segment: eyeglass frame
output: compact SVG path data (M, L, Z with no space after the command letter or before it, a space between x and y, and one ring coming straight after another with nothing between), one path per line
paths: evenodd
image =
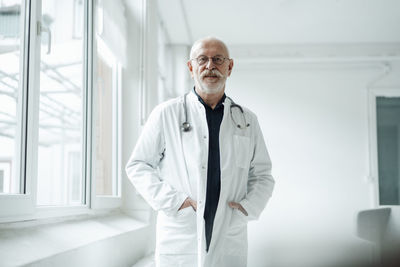
M232 60L231 58L220 56L219 55L212 57L208 57L204 55L201 55L196 58L190 59L190 61L191 61L195 60L199 66L207 65L211 58L212 63L217 66L220 66L224 64L226 60ZM218 64L214 62L214 58L218 58L216 57L221 57L223 60L221 64ZM207 61L205 63L201 64L199 62L199 58L202 57L207 57Z

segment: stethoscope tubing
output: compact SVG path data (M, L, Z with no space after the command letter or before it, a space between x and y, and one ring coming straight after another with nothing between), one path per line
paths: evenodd
M231 101L230 110L230 114L232 121L237 128L241 129L245 129L250 126L246 119L243 108L239 105L234 102L230 97L226 97ZM191 130L191 126L189 122L188 123L187 108L186 98L189 93L185 93L185 94L183 97L183 105L185 117L185 121L182 124L181 128L183 132L187 132ZM244 122L244 126L237 123L236 122L233 117L232 110L232 108L238 108L242 114L243 120Z

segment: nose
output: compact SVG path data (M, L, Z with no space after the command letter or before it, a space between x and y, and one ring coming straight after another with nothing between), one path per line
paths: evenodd
M208 62L206 64L206 68L208 69L212 69L216 68L213 61L213 58L208 58Z

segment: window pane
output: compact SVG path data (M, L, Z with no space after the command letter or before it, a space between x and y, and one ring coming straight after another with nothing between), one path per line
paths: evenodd
M19 174L18 172L21 143L20 140L21 126L22 117L21 119L22 96L21 89L22 87L23 67L20 63L22 58L24 27L24 13L21 7L22 1L10 0L2 0L0 3L0 193L21 193Z
M377 128L378 150L379 192L380 205L400 205L400 192L399 188L400 180L400 141L400 97L377 97Z
M96 165L94 173L96 180L96 195L117 195L117 181L118 181L116 168L117 164L117 125L117 103L118 81L118 66L115 57L106 45L101 38L97 38L97 53L96 76L96 82L94 98L94 104L95 110L94 114L95 144Z
M42 32L41 37L42 42L41 57L40 88L39 121L37 205L79 205L84 202L83 157L83 131L84 83L83 61L84 57L83 24L84 12L82 0L42 0L42 28L49 31L51 35L46 32ZM49 37L51 37L51 46L48 45Z

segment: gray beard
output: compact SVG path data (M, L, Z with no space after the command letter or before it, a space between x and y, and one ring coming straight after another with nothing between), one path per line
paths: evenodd
M219 93L224 89L225 83L225 82L218 83L216 87L211 88L207 86L199 80L196 82L199 90L207 94L214 94Z
M200 90L205 93L208 94L214 94L219 93L221 92L223 88L223 83L222 85L217 87L218 88L209 88L205 86L199 86L199 90Z

